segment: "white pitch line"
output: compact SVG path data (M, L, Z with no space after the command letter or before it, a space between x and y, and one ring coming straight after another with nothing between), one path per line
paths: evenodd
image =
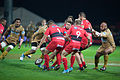
M109 63L106 65L109 65L120 66L120 64L114 63ZM94 63L86 63L89 65L94 65ZM99 65L105 65L103 63L99 63Z

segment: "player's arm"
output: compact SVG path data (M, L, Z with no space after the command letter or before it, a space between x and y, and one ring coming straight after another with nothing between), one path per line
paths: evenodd
M64 38L70 41L70 35L72 31L72 26L67 33L65 37L64 35Z
M37 49L41 47L41 46L45 41L47 37L47 35L44 35L41 40L39 46L38 44Z
M92 30L92 33L94 37L101 37L101 33L97 31L96 32L93 28Z
M38 45L36 50L41 47L42 44L44 43L49 34L49 28L46 31L46 33L45 30L44 31L42 30L44 34L44 35L41 40L39 45ZM45 32L45 33L44 33Z
M66 34L66 36L64 36L64 38L70 41L70 35Z
M8 34L11 28L11 25L10 25L5 32L2 37L2 39L3 41Z
M24 40L24 36L25 34L24 27L21 32L21 38L18 49L20 49L22 44Z
M85 34L84 34L88 40L88 44L85 46L88 47L90 46L90 38L89 34L85 31Z
M34 40L37 34L38 35L39 34L39 30L37 30L32 36L32 40Z

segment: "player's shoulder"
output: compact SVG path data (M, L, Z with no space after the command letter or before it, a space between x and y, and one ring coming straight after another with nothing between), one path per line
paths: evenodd
M10 24L9 28L10 27L15 27L15 24Z
M18 27L22 30L24 30L24 27L21 25Z

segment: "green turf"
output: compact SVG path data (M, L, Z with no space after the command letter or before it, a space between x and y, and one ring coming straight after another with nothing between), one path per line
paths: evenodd
M40 53L39 49L36 53L37 54L32 55L32 57L31 59L25 58L23 62L19 61L19 58L23 52L24 52L31 48L30 47L26 47L22 46L21 49L17 49L17 47L15 48L11 51L9 53L6 57L5 60L1 61L0 62L0 80L108 80L119 80L120 78L120 52L119 51L120 47L117 47L115 52L110 55L109 58L109 64L113 63L115 64L119 64L119 65L108 65L107 70L102 72L100 71L93 70L94 65L89 65L89 63L94 63L94 56L96 53L96 51L99 46L93 46L83 52L85 59L85 60L88 64L88 68L83 71L82 72L78 70L78 65L75 61L74 68L74 69L71 73L63 74L62 73L63 69L63 65L62 64L60 70L56 71L52 70L47 72L40 69L35 65L34 64L35 59L37 59L41 53ZM100 58L100 63L103 63L103 57ZM68 62L70 62L70 56L71 55L67 56L68 60ZM101 65L100 65L99 68L103 66ZM71 64L68 64L68 65L69 66Z

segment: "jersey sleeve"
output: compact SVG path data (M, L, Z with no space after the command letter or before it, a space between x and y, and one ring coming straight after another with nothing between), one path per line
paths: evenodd
M101 37L102 37L106 38L108 34L107 32L101 32Z
M48 36L49 34L50 36L50 29L48 27L46 31L44 34Z
M84 29L85 34L84 32L85 37L88 37L89 35Z
M0 34L2 34L4 30L4 27L2 25L0 29Z
M21 33L21 39L24 39L25 33L24 28L22 26Z

